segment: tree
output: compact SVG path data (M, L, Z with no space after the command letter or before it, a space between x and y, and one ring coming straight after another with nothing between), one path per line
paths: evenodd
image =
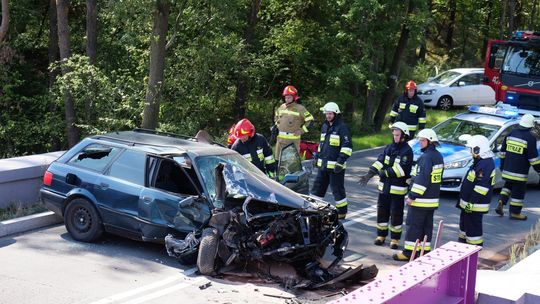
M86 49L87 55L89 58L91 64L95 64L97 55L97 0L87 0L86 3L87 10L86 15L86 40L87 38Z
M58 31L58 36L60 55L62 61L67 61L71 55L70 44L70 32L68 20L68 15L70 0L56 0ZM80 139L79 131L76 125L77 121L76 117L74 101L70 91L66 90L64 93L65 119L67 133L68 147L74 146ZM62 73L65 74L69 72L67 68L62 67Z
M7 34L9 26L9 5L8 0L1 0L2 18L0 25L0 42L2 42L5 38Z
M168 28L168 19L170 8L170 4L168 0L156 0L154 19L150 51L150 66L149 79L145 101L143 117L142 127L148 129L156 129L158 122L160 106L160 97L164 79L166 44L166 36Z
M449 52L452 48L453 42L453 37L456 20L456 11L457 7L456 2L458 0L450 0L449 5L450 12L449 21L446 37L445 41L446 41L447 49Z

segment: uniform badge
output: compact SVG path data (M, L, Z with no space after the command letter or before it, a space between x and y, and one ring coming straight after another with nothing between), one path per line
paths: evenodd
M483 170L480 170L478 174L478 178L480 179L483 178L484 174Z
M402 158L401 156L401 160L404 162L407 162L408 157L407 156L403 156Z

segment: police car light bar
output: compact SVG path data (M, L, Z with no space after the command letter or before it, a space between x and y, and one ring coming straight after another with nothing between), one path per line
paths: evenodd
M469 111L475 113L486 114L507 118L515 118L519 116L520 115L519 110L518 108L513 106L502 104L503 105L498 105L495 107L475 106L471 106L469 107Z

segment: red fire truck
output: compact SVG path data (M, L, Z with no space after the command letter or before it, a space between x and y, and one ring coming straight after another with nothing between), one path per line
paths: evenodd
M540 32L524 31L517 31L510 40L505 41L501 40L489 40L485 60L484 83L492 87L496 94L496 100L516 106L520 108L534 110L540 110Z

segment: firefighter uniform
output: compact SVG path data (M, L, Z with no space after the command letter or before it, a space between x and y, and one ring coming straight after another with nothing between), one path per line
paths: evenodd
M424 105L423 101L415 94L413 98L409 98L405 93L397 99L393 105L392 109L390 113L390 121L393 125L394 122L402 121L408 125L411 138L414 138L416 131L424 129L426 122L426 117Z
M251 162L258 168L269 176L273 178L276 172L276 162L273 156L271 147L264 136L256 132L255 135L245 142L239 139L233 144L231 149L238 152L238 153Z
M303 105L294 102L289 104L285 103L278 107L275 113L275 123L279 131L276 142L276 150L275 150L278 160L283 148L292 143L296 146L296 147L299 152L301 135L295 135L295 131L301 130L305 133L308 132L308 128L313 122L314 118Z
M530 133L530 128L520 127L511 131L504 141L500 153L502 178L505 180L505 184L500 193L499 202L501 210L500 215L502 215L502 205L505 205L510 199L510 217L518 219L526 219L526 217L521 216L521 212L523 205L529 169L531 165L537 172L540 171L540 160L536 146L536 138Z
M438 208L439 204L440 185L441 185L444 164L442 155L436 149L435 145L430 143L426 148L422 149L423 154L419 158L415 167L412 171L413 180L408 196L412 201L409 207L406 222L407 229L405 236L404 249L402 253L405 257L410 257L417 239L423 241L424 236L427 236L427 241L423 249L428 253L431 249L431 242L433 226L433 220L434 210ZM421 243L417 248L419 252L422 248Z
M340 218L345 218L347 211L347 201L344 183L344 176L346 165L346 161L352 154L352 143L349 130L341 117L336 114L336 117L331 125L327 120L323 123L321 131L320 142L318 149L318 156L316 165L319 169L312 188L311 194L322 199L325 196L329 183L331 187Z
M486 158L474 158L473 164L467 172L466 177L463 181L461 186L460 197L457 207L461 209L459 225L460 227L460 233L458 239L461 242L482 246L483 244L483 232L482 223L483 215L489 211L489 206L492 197L493 187L496 181L495 163L491 156Z
M404 207L404 197L408 190L408 186L406 181L410 176L413 159L413 153L411 148L406 141L397 143L394 142L386 147L383 153L379 155L377 160L370 166L369 170L373 172L378 172L380 176L380 180L378 186L379 194L377 208L377 236L386 238L389 229L392 241L401 239ZM391 217L391 223L388 222Z

